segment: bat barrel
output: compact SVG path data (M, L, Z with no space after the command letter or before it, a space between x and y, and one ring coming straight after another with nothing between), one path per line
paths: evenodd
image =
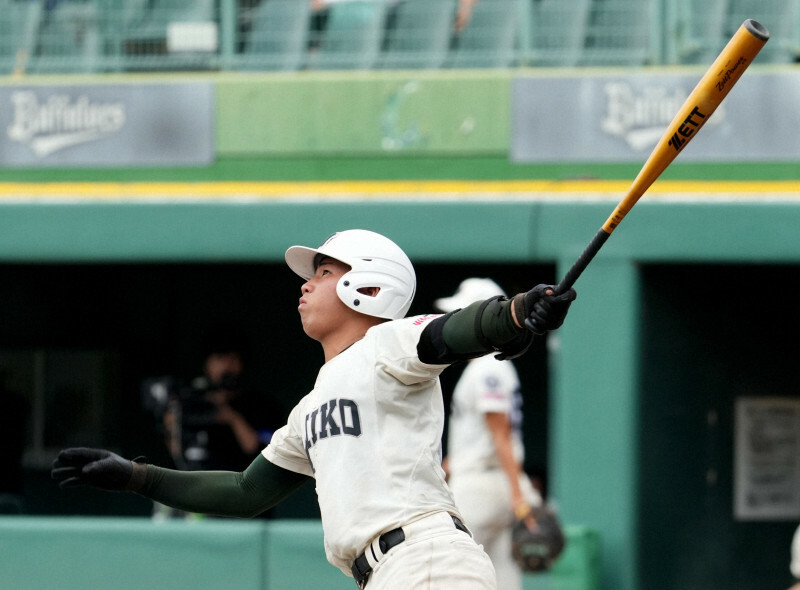
M603 226L606 232L611 233L639 199L669 165L697 134L727 95L770 37L767 29L757 21L748 18L740 27L690 94L641 169L625 196Z
M770 37L769 31L760 23L752 19L746 19L736 32L688 97L645 163L628 191L607 220L555 289L557 295L569 289L588 265L611 234L638 200L692 139L706 122L741 76Z

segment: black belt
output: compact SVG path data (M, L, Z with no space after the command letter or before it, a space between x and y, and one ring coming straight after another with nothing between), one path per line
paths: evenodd
M368 546L365 552L359 555L354 561L351 567L352 573L359 588L363 590L365 587L372 569L366 557L366 552L373 549ZM402 528L396 528L380 536L378 540L380 550L384 554L405 540L405 534ZM454 524L457 529L471 535L468 529L459 518L451 515ZM373 558L377 561L377 557L373 554Z

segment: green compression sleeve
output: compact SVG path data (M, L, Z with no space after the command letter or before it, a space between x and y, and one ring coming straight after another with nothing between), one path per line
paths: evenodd
M253 517L277 504L299 488L310 477L278 467L259 454L244 472L220 471L179 471L148 465L144 483L137 493L169 506L190 512L237 517Z
M474 303L464 308L437 318L431 321L420 336L417 346L418 359L427 364L449 364L482 356L491 352L500 352L495 357L502 360L516 358L528 349L532 340L532 334L527 330L517 327L512 319L510 301L503 298L495 298L488 300Z
M456 354L464 354L468 355L476 353L484 354L495 350L499 350L518 336L522 330L515 325L511 315L510 300L495 300L484 306L485 302L476 302L456 312L448 318L442 329L442 337L449 350ZM480 313L480 322L476 321Z

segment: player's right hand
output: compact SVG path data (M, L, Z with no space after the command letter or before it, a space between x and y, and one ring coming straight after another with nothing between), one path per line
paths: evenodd
M576 291L572 288L560 295L555 295L553 285L539 284L527 293L516 295L515 300L515 310L521 311L517 315L528 329L535 334L540 335L558 328L562 325L571 304L577 297Z
M51 476L63 488L87 485L106 490L115 491L129 490L133 473L133 462L106 450L79 447L62 450L52 465Z

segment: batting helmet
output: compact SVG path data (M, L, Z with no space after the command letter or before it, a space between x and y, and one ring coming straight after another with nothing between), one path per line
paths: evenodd
M285 259L289 267L303 279L308 280L315 276L317 256L327 256L350 266L350 270L341 277L336 286L337 295L343 303L352 309L366 315L388 319L398 319L404 317L411 305L416 289L416 277L412 264L401 248L384 236L368 230L355 229L335 233L316 249L302 246L292 246L285 252ZM378 292L373 296L366 295L358 290L377 286Z

